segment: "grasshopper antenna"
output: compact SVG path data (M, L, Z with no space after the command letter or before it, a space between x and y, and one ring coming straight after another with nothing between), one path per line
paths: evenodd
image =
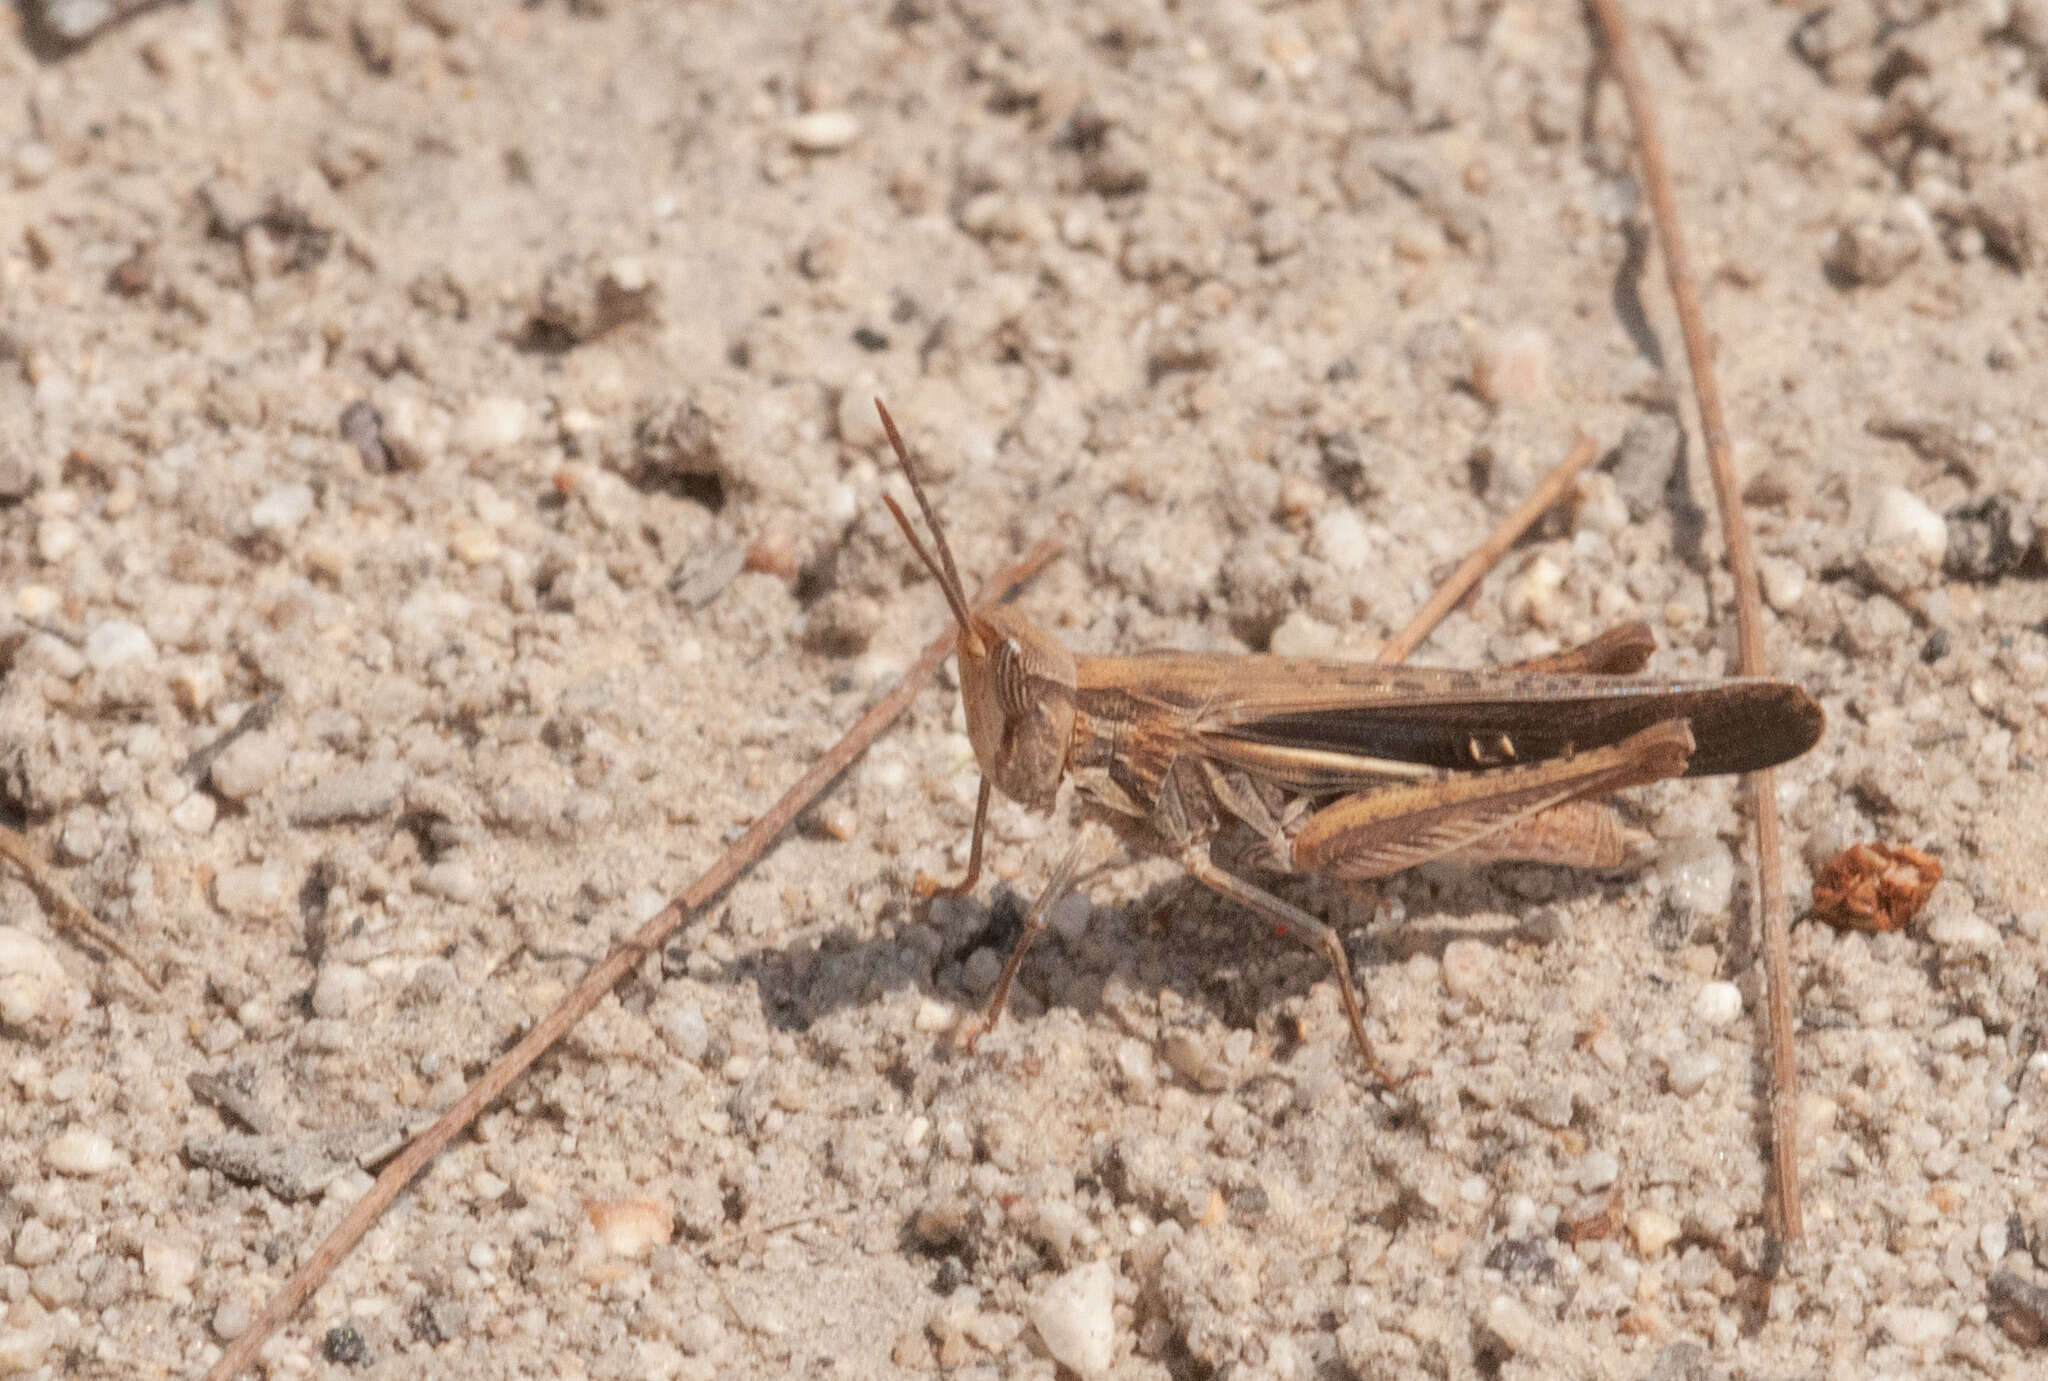
M915 532L903 511L891 496L884 495L883 499L915 551L942 587L950 607L963 632L973 633L973 624L962 584L946 538L914 470L907 448L893 419L880 399L873 400L884 428L936 544L939 560L935 559Z

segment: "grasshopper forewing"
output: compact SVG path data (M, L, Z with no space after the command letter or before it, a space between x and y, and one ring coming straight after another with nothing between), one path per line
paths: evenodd
M1611 867L1623 861L1632 839L1606 797L1617 790L1674 777L1757 771L1801 755L1821 736L1823 710L1801 687L1774 679L1662 680L1637 677L1655 643L1644 625L1625 625L1582 647L1520 666L1481 672L1267 656L1182 653L1080 657L1010 609L971 609L951 553L894 421L877 399L882 422L932 536L935 558L892 498L884 501L945 594L959 626L956 657L968 731L982 775L966 878L947 892L967 892L978 880L991 791L1045 812L1068 777L1086 800L1088 820L1030 911L993 992L981 1030L997 1021L1024 954L1107 824L1127 845L1176 858L1193 878L1320 950L1334 968L1353 1037L1369 1069L1391 1085L1372 1052L1347 955L1335 930L1238 874L1238 869L1370 880L1437 858Z

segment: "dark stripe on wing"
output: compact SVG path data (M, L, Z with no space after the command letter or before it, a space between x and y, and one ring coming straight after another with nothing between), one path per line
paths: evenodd
M1798 757L1817 741L1825 724L1821 707L1798 685L1761 680L1716 683L1702 688L1600 686L1538 700L1510 698L1450 699L1421 703L1386 703L1265 716L1209 731L1261 743L1370 755L1447 769L1473 769L1503 765L1498 749L1503 737L1512 747L1512 762L1531 763L1613 744L1656 723L1678 719L1690 721L1696 745L1686 776L1703 776L1760 770Z

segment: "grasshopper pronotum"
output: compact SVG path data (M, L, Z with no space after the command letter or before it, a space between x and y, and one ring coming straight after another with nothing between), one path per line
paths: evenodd
M882 423L933 537L936 559L892 498L884 501L945 594L959 626L956 656L969 736L982 774L966 877L946 892L965 893L978 881L991 791L1046 812L1069 775L1088 806L1088 819L1031 909L993 991L981 1030L997 1021L1024 955L1091 849L1091 825L1109 825L1127 844L1174 857L1194 879L1316 947L1334 968L1352 1034L1369 1070L1393 1084L1372 1053L1348 958L1336 930L1223 866L1217 852L1241 867L1363 881L1431 860L1536 862L1606 868L1622 863L1630 836L1606 795L1666 778L1757 771L1801 755L1821 736L1824 712L1802 687L1766 678L1679 681L1636 678L1655 645L1648 627L1633 623L1549 658L1486 672L1268 656L1165 652L1126 656L1079 656L1011 609L971 609L951 552L894 421L877 399Z

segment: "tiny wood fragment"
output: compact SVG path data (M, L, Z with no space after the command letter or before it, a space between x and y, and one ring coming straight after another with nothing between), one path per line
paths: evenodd
M1904 928L1920 910L1943 875L1939 861L1912 846L1874 843L1850 845L1827 863L1814 884L1813 916L1838 928L1887 933Z
M1573 1216L1561 1217L1556 1228L1558 1239L1575 1246L1582 1242L1613 1239L1620 1236L1623 1225L1623 1195L1617 1186L1606 1192L1595 1205Z

